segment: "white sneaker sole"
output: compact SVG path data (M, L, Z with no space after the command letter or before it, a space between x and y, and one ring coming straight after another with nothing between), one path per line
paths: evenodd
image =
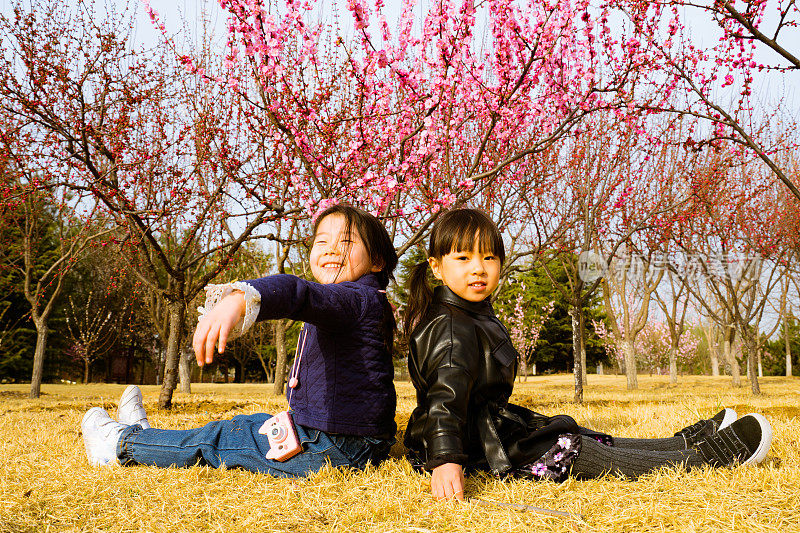
M765 459L771 445L773 433L771 426L765 417L758 413L751 413L745 416L754 416L759 423L762 433L761 440L759 446L753 454L741 464L759 464Z

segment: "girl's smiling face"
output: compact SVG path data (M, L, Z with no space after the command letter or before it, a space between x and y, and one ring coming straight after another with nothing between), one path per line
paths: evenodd
M432 257L428 260L435 277L441 281L460 297L472 302L480 302L487 298L498 287L502 260L492 252L480 251L479 245L480 239L476 238L473 250L469 251L452 251L439 259Z
M327 216L318 223L310 254L310 264L312 273L317 281L324 284L337 283L356 280L370 272L378 272L382 269L382 265L374 265L358 232L354 227L348 228L346 217L336 212Z

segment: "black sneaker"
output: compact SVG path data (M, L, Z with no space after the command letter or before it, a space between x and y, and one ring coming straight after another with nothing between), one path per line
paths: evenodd
M714 434L721 429L727 427L737 419L737 414L732 408L725 408L710 419L699 421L675 433L675 436L683 436L685 440L687 449L692 447L699 442Z
M757 464L764 460L770 447L772 436L772 430L769 423L763 415L752 413L743 417L694 445L706 463L716 467L737 464Z

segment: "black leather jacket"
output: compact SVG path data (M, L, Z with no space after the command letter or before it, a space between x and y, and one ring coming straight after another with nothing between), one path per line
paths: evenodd
M411 462L432 469L444 463L457 463L469 468L504 473L539 459L555 444L560 435L571 433L586 435L607 443L611 442L610 436L578 426L574 419L566 415L546 416L508 402L516 374L518 355L505 328L495 316L489 299L476 303L462 299L444 285L435 290L432 303L410 338L409 373L417 393L417 405L408 422L404 440Z
M417 405L410 418L405 434L405 445L416 459L430 469L445 463L474 464L497 463L493 470L506 470L502 447L494 450L499 444L492 418L506 407L512 390L517 368L517 353L505 328L496 317L488 299L477 303L464 300L445 286L436 287L432 303L410 338L409 373L417 392Z

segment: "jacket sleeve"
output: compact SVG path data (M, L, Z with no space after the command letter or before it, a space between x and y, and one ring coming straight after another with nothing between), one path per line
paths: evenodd
M285 318L302 321L327 329L349 326L361 319L366 307L366 299L364 293L350 283L322 284L310 281L289 274L279 274L243 282L256 289L261 297L260 308L257 320Z
M476 335L472 328L453 320L448 316L442 316L429 326L431 329L424 346L417 345L422 374L428 386L426 397L427 415L423 435L426 451L426 468L431 469L447 462L466 464L468 456L466 449L468 430L468 410L475 377L477 373L478 348Z

